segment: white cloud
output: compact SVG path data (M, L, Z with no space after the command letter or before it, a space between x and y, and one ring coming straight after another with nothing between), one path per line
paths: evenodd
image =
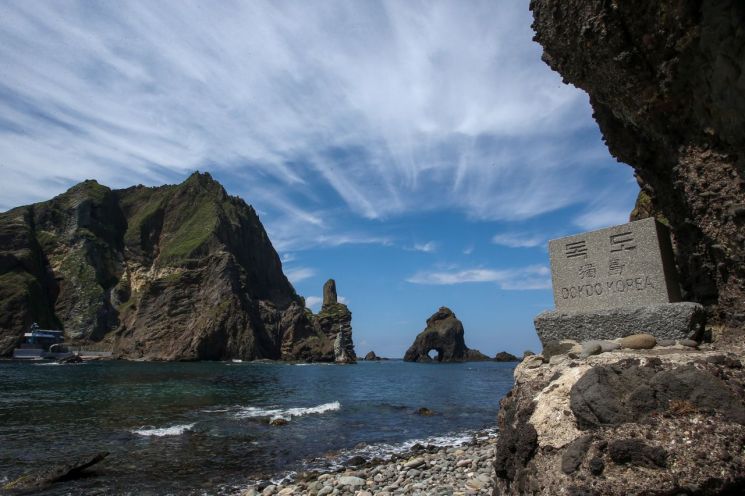
M83 178L93 178L115 187L172 181L197 168L241 175L247 199L272 215L273 236L285 247L358 242L362 235L336 236L325 215L331 203L340 203L356 216L373 219L423 210L456 209L474 218L519 220L592 199L594 189L586 171L608 154L601 142L576 147L574 133L595 128L585 94L566 85L540 61L540 48L533 42L527 0L516 2L322 2L227 1L209 4L198 1L71 2L4 2L0 4L0 158L0 172L6 180L0 186L0 209L48 198ZM299 240L284 224L301 224L309 238Z
M515 248L524 248L540 246L546 243L546 236L541 234L532 234L521 232L505 232L494 235L491 240L494 244Z
M295 284L302 281L310 278L316 275L316 270L312 268L304 267L300 267L296 268L293 268L285 271L285 275L292 284Z
M322 304L323 300L321 297L317 296L309 296L305 297L305 303L307 308L315 309L319 307Z
M424 243L417 243L410 247L406 248L407 250L412 251L417 251L425 253L432 253L436 251L438 246L436 242L431 241Z
M469 283L496 283L501 289L510 290L545 289L551 288L550 270L544 266L530 266L522 268L506 269L498 270L482 268L442 271L421 271L408 278L407 282L426 285L451 285Z
M629 222L629 208L601 208L596 210L590 210L580 215L574 220L574 224L585 230L594 230Z
M465 255L469 255L473 253L474 249L474 247L473 246L469 246L465 248L464 248L462 252Z
M305 300L306 307L315 310L319 310L323 302L323 298L318 296L307 296ZM348 300L342 296L338 296L338 302L344 304L348 304Z

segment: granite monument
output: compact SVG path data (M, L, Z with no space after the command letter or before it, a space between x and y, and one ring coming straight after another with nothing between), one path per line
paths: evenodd
M660 339L674 339L697 338L702 330L704 315L703 307L695 303L681 302L681 294L668 229L652 218L549 241L553 293L556 310L541 313L535 320L536 330L543 344L564 339L581 341L589 339L613 339L637 333L649 333Z

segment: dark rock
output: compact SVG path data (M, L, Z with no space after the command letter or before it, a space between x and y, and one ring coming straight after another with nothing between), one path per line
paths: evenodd
M589 465L589 470L592 475L597 476L601 475L604 471L605 465L602 458L598 456L599 457L594 457L590 460Z
M84 360L78 355L74 354L60 359L56 362L63 364L70 364L83 363Z
M416 414L420 415L421 416L433 416L434 412L430 409L425 407L421 407L416 410Z
M337 294L335 280L330 278L323 286L323 305L333 305L338 303L338 299Z
M587 372L570 390L570 405L580 429L587 429L599 426L641 421L651 413L665 411L669 408L671 401L688 401L699 410L722 413L735 422L745 423L745 405L722 381L711 374L697 369L693 366L684 366L669 370L659 370L654 366L641 367L637 361L632 360L605 366L597 366Z
M608 453L612 461L617 464L628 464L652 468L665 468L667 461L667 453L663 448L656 446L650 446L643 441L636 439L623 439L610 442L608 448Z
M567 446L562 458L561 466L562 470L565 474L573 474L580 466L592 441L592 435L586 434L574 440Z
M476 361L487 360L490 358L482 354L477 350L471 350L465 346L463 325L451 310L442 306L438 311L433 314L427 321L427 326L422 332L418 334L414 342L405 353L404 361L415 362L428 362L432 361L428 354L432 350L438 351L435 361L440 362Z
M504 351L497 353L494 359L495 361L500 362L513 362L520 361L520 359L516 356L512 354L505 351Z
M499 436L497 440L494 466L496 477L505 481L508 487L524 479L530 471L529 464L535 453L538 446L538 438L536 428L528 421L536 406L532 400L530 391L526 390L518 391L516 395L514 391L501 400L498 416Z
M346 466L356 467L364 465L367 461L364 457L357 455L356 455L347 460L345 463Z
M45 488L57 482L65 480L71 480L82 476L84 470L100 462L108 456L109 452L100 452L94 455L90 455L74 459L68 462L47 468L42 468L36 471L26 474L19 478L6 484L1 488L5 491L22 492L37 491Z
M278 418L274 418L269 421L269 424L273 426L281 426L288 425L289 423L290 422L286 419L279 417Z
M377 356L374 351L371 351L367 353L364 358L365 361L371 361L380 360L380 357Z

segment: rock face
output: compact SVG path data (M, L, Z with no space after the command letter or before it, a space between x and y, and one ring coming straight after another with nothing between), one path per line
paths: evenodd
M477 350L469 350L465 344L463 325L449 308L441 307L427 321L427 326L422 332L418 334L414 342L405 353L404 361L417 362L456 362L489 360L489 357L482 354ZM437 356L433 359L428 355L431 350L436 350Z
M615 351L577 360L564 356L553 356L550 363L520 363L515 372L516 386L501 402L495 466L495 495L562 494L580 495L675 494L740 494L745 488L745 455L740 448L745 437L745 404L743 400L745 373L741 359L742 349L726 355L714 350L698 351L681 348L662 351Z
M356 357L352 337L351 319L352 315L347 306L337 302L336 285L334 279L329 279L324 285L324 302L320 311L316 316L306 309L304 315L298 316L299 324L289 326L295 331L286 335L282 348L281 359L289 361L317 361L343 363L356 363Z
M745 6L742 2L709 0L669 2L582 0L532 0L536 39L544 48L543 59L567 81L588 92L599 127L612 154L635 169L642 190L631 220L652 216L671 226L684 300L699 302L708 308L710 320L731 328L745 325L745 115Z
M10 354L32 322L36 321L43 327L64 329L66 340L77 343L103 343L112 347L115 356L134 359L171 360L282 358L283 350L316 334L314 319L282 272L281 262L253 208L237 197L232 197L207 174L195 173L181 184L153 188L140 186L114 191L91 180L79 184L52 200L11 210L0 215L0 355ZM333 360L333 345L329 357L313 356Z

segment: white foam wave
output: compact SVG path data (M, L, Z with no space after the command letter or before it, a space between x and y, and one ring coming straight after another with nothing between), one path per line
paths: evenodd
M281 418L287 420L293 417L298 417L313 414L322 414L331 411L336 411L340 409L342 405L337 401L326 403L312 407L277 408L243 407L234 415L238 418L254 418L269 417L273 419Z
M483 441L498 436L497 428L488 428L479 430L469 430L442 435L416 439L411 439L397 444L385 443L379 443L346 450L340 450L334 459L320 458L307 461L304 468L308 470L333 471L345 466L345 462L354 456L362 456L367 459L379 458L383 460L389 460L393 455L410 452L415 445L443 447L458 447L466 445L476 439Z
M157 437L172 436L176 436L181 435L193 428L195 424L184 424L161 428L143 428L131 431L132 433L144 436L153 436Z

